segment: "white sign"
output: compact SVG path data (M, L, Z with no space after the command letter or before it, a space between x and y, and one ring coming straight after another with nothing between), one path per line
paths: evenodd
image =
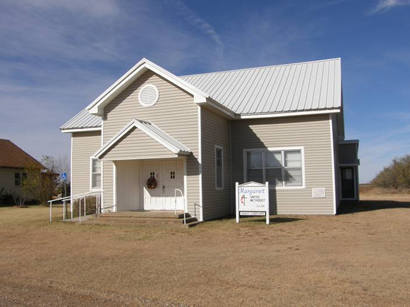
M266 212L254 211L241 211L240 214L240 216L265 216Z
M312 188L312 198L324 198L326 197L325 188Z
M266 224L269 224L269 186L267 181L265 185L255 182L250 182L239 185L236 181L236 222L239 223L240 216L257 216L266 215Z

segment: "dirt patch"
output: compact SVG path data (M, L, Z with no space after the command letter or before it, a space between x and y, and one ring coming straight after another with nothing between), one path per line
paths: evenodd
M370 184L360 184L360 198L363 200L377 200L398 201L410 201L410 190L406 189L381 188Z
M191 305L205 306L214 305L377 305L405 305L410 303L410 219L409 202L389 200L390 206L372 208L372 202L365 202L338 216L272 216L270 226L264 225L263 219L249 218L237 225L233 219L211 221L188 230L178 223L127 223L122 220L119 224L92 223L72 224L59 222L48 225L48 208L0 208L0 305L20 304L25 305Z

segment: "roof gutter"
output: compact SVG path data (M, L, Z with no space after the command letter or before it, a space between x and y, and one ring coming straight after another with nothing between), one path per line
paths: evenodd
M70 133L83 132L100 131L103 129L100 127L88 127L86 128L71 128L63 129L65 128L60 128L60 131L63 133Z
M216 101L210 97L207 97L206 101L197 103L198 105L207 106L208 106L217 110L223 113L229 117L229 118L234 119L238 118L238 114L235 113Z
M292 112L273 113L255 114L241 114L236 118L239 119L255 119L266 118L287 117L298 116L315 115L324 114L339 113L340 109L338 108L336 109L319 110L313 111Z

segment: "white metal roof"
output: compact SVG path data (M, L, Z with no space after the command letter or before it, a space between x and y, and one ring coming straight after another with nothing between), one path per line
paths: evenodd
M101 126L102 119L98 116L94 115L90 113L85 109L81 111L72 118L65 123L60 127L61 130L91 128L96 128Z
M330 59L306 62L233 70L190 75L177 77L173 75L174 79L180 79L183 84L189 84L195 89L205 94L240 118L252 115L283 114L291 114L312 111L323 111L341 108L341 58ZM89 113L86 108L60 127L64 130L100 127L102 121L100 117ZM150 64L153 68L158 67L144 58L144 65Z
M134 119L127 124L121 131L110 140L94 154L94 157L99 158L120 140L124 136L132 129L135 128L139 129L158 142L167 148L172 152L178 155L188 155L192 152L190 149L166 133L158 127L150 122L136 119Z
M340 58L331 59L307 62L251 68L183 76L179 77L209 94L215 100L235 113L243 115L282 112L290 112L341 108L341 63Z

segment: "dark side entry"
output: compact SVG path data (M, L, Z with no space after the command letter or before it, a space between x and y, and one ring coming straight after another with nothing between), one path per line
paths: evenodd
M341 178L342 194L342 198L345 199L355 199L356 197L356 191L355 193L356 185L356 181L355 183L356 178L355 169L354 167L341 167Z

